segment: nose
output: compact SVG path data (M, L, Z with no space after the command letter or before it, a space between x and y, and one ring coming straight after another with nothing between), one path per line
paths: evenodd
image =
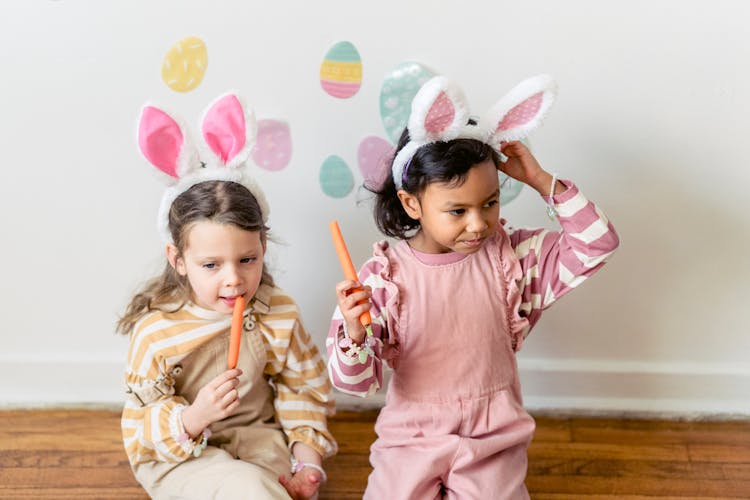
M241 276L239 272L238 267L234 265L227 265L225 268L224 280L224 284L231 287L239 285L241 281Z
M481 233L487 229L489 225L483 214L479 211L473 211L469 213L469 218L467 222L467 232L472 233Z

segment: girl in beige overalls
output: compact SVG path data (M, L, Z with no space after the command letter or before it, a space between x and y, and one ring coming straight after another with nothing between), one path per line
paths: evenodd
M145 157L162 171L178 179L162 199L159 222L167 247L167 265L163 273L135 295L118 325L119 332L131 334L126 374L127 398L122 417L123 441L135 476L152 497L170 499L304 499L316 497L319 486L325 481L322 459L336 452L336 443L326 427L326 416L333 412L331 389L319 351L301 324L298 308L292 299L276 288L263 263L266 245L268 206L258 186L246 175L244 163L253 141L254 125L237 97L230 94L218 98L203 116L202 135L215 157L198 159L179 123L157 107L146 106L139 125L139 145ZM227 369L230 322L234 303L240 295L247 300L237 369Z

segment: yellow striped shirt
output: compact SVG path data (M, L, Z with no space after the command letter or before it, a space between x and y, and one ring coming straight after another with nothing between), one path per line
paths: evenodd
M191 403L174 390L174 371L179 362L205 343L229 330L232 315L221 314L188 304L176 312L153 311L140 319L132 331L125 376L128 395L122 415L121 425L125 448L131 464L155 461L181 462L191 457L192 442L178 443L178 436L184 432L180 413ZM290 445L295 442L303 442L325 457L335 454L338 446L327 428L326 417L334 413L334 402L325 364L316 346L302 325L298 307L292 298L279 289L260 285L269 297L267 312L254 312L267 356L264 374L275 390L274 405L277 417Z

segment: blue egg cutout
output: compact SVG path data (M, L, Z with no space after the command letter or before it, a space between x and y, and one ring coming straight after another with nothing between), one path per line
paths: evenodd
M330 155L323 162L320 169L319 179L322 191L328 196L335 198L342 198L348 195L352 190L354 186L354 178L350 168L343 159L336 155Z

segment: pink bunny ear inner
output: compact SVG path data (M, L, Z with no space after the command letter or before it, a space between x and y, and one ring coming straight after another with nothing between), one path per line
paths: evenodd
M496 128L496 132L504 131L523 126L535 119L542 105L544 92L540 91L514 107L506 114Z
M453 122L455 118L456 111L454 106L450 99L445 92L441 92L431 106L425 118L424 127L427 133L431 135L436 135L445 131Z
M184 137L180 127L175 120L166 113L158 108L151 106L145 106L142 112L138 132L138 145L145 158L160 170L174 178L178 177L177 171L179 155L184 145Z
M224 164L228 163L238 155L245 147L247 141L245 115L240 100L234 94L229 94L220 98L209 108L204 117L202 125L202 131L205 142Z
M408 123L408 130L412 141L421 142L441 140L446 141L457 137L468 119L468 109L464 95L460 88L443 76L436 76L426 82L417 93L412 101L411 112Z

